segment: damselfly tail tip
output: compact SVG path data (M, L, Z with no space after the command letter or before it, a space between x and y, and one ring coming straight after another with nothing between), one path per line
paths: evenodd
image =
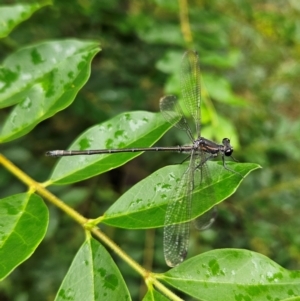
M47 151L45 154L45 156L55 157L59 156L59 154L57 150L53 150L51 151Z

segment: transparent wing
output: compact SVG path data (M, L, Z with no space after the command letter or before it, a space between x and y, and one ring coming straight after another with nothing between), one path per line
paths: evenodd
M160 110L163 116L169 123L174 124L174 126L180 129L185 131L191 140L192 142L194 139L191 130L185 117L181 107L180 106L176 97L172 95L169 95L162 98L161 97L160 104ZM175 124L173 123L176 122Z
M188 168L183 175L176 189L174 194L168 203L165 217L164 236L164 254L167 265L172 267L177 265L183 261L187 254L189 239L189 235L191 212L191 207L194 185L194 179L193 177L195 165L195 161L192 152L191 156L191 160Z
M200 66L198 54L196 51L192 51L190 50L185 53L182 60L181 67L181 90L183 103L193 118L195 123L197 137L200 138L201 136L200 128L201 116L201 103Z
M206 162L208 158L205 153L198 149L191 153L190 164L183 176L173 196L170 200L167 207L165 219L164 236L164 252L166 263L170 266L176 266L184 260L187 254L189 238L189 234L192 204L207 209L207 204L212 197L214 197L213 190L207 189L205 194L195 197L193 193L195 183L198 185L207 185L207 187L212 187L211 183L211 179L208 172ZM181 77L182 105L184 105L193 118L195 125L197 137L201 138L201 112L200 67L198 55L195 51L187 51L183 57L181 67ZM175 126L180 129L186 131L191 140L194 141L193 136L182 109L175 96L166 96L160 100L160 109L166 120L173 124L176 118ZM196 224L198 229L204 229L210 226L215 217L215 212L214 208L196 219Z
M205 187L205 191L203 188L201 195L201 199L194 199L192 205L202 207L207 208L207 204L209 204L212 199L215 200L215 193L208 167L207 163L209 156L203 152L198 156L202 159L199 160L198 167L195 171L194 178L194 185L198 187L199 186ZM199 230L204 230L208 228L213 224L216 219L217 215L217 210L216 206L215 206L202 215L196 218L193 222L195 227Z
M211 226L215 221L217 217L218 211L215 205L214 207L205 213L194 220L193 223L196 229L203 231L211 227Z

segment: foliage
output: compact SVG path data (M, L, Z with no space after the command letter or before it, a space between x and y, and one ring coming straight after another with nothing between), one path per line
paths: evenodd
M296 1L282 7L275 1L205 1L199 2L173 1L85 1L58 1L51 6L46 2L0 7L2 47L0 53L4 59L0 71L0 126L1 155L0 184L1 188L0 211L1 221L0 264L0 299L29 300L53 299L58 300L123 300L130 299L157 300L197 298L203 300L229 300L296 300L299 295L299 272L285 269L272 260L290 269L299 269L299 236L295 231L299 226L297 197L299 190L299 152L298 59L299 37ZM171 127L159 114L136 110L158 110L158 100L164 93L179 94L179 63L185 48L196 48L200 54L203 75L202 136L220 141L226 136L230 137L240 162L255 161L265 168L250 174L241 185L241 178L225 171L219 162L210 162L216 197L206 208L194 208L194 218L215 205L221 203L216 227L202 233L201 246L197 235L192 232L190 258L177 267L165 272L165 265L162 259L161 230L157 228L154 246L153 228L162 227L166 202L174 184L169 179L170 173L179 178L186 165L160 167L179 161L173 155L153 154L137 157L140 153L84 157L67 157L59 160L49 177L55 159L43 157L44 152L71 144L71 149L151 146L161 138L161 145L178 145L186 142L180 132L164 135ZM246 176L259 165L251 163L232 163L231 167ZM147 289L140 288L138 275L144 279ZM99 51L98 39L103 49L101 56L95 56ZM75 221L86 230L73 227ZM24 194L21 181L29 188ZM229 201L222 202L236 191ZM167 288L167 283L179 291Z

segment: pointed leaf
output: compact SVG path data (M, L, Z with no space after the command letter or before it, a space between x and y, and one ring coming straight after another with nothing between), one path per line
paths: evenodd
M160 138L172 125L163 119L159 113L151 113L143 111L123 113L104 123L94 126L78 137L74 143L69 148L75 150L98 149L103 149L150 146ZM65 157L60 159L51 176L50 181L56 184L65 184L77 182L100 174L124 164L133 158L137 157L140 153L120 153L118 154L96 155L85 156Z
M36 11L42 7L51 3L50 1L44 1L44 3L38 3L24 4L26 3L21 4L6 6L0 6L0 18L1 22L0 31L0 38L6 37L16 26L27 19Z
M105 212L103 222L109 225L118 227L135 229L159 227L164 225L165 214L168 201L172 198L173 192L182 175L187 168L187 163L181 165L167 166L155 172L137 184L125 193ZM223 201L235 192L242 180L241 176L225 170L221 162L208 162L212 179L212 185L214 189L214 196L209 203L204 204L200 202L192 204L192 219L202 214L215 205ZM227 162L227 165L232 169L240 173L245 176L252 171L260 167L259 165L251 163L237 164L238 163ZM199 195L197 199L201 198L201 194L210 193L211 187L195 187L194 193Z
M230 249L221 249L207 252L187 260L159 277L177 289L184 292L189 295L193 296L196 300L217 301L223 301L225 295L227 300L272 301L300 296L300 271L289 271L283 268L268 258L258 253L246 250Z
M26 134L40 122L52 116L59 111L71 104L79 90L86 82L90 74L90 64L93 57L99 50L98 43L92 41L84 42L76 40L67 40L63 41L53 41L27 47L20 50L10 56L4 61L3 66L0 70L0 107L5 107L18 103L12 111L0 131L0 142L6 142Z
M67 300L78 301L92 301L131 300L128 290L120 272L109 254L101 244L92 238L89 238L81 247L74 259L67 274L64 279L55 299L55 301L63 301Z
M43 238L45 234L48 224L48 210L43 201L38 195L26 193L11 196L0 200L0 252L0 281L10 273L19 265L24 261L31 256Z

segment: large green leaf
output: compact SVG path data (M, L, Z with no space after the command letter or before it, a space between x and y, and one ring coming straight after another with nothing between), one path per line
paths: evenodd
M166 206L169 201L177 201L173 199L173 192L176 188L180 179L187 167L186 164L165 167L155 172L151 175L137 184L125 193L105 212L103 222L110 225L118 227L135 229L146 228L160 227L164 225ZM229 171L225 170L221 162L208 162L212 179L211 185L195 187L194 192L197 195L193 198L201 200L201 195L210 194L213 186L214 193L208 202L196 202L192 204L192 219L202 214L234 193L242 180L241 176ZM257 164L248 163L240 164L230 162L226 164L232 169L240 173L245 176L250 172L258 168Z
M89 238L82 246L76 255L66 276L56 296L55 301L63 301L67 300L78 301L92 301L131 300L128 290L120 272L109 254L101 244L92 238Z
M0 132L0 142L6 142L26 134L40 122L71 104L79 90L86 82L90 74L90 64L93 57L99 50L98 43L93 41L66 40L64 41L55 41L47 42L24 48L11 55L4 61L3 66L0 70L0 107L5 107L17 104L10 114Z
M38 195L26 193L11 196L0 200L0 265L0 280L4 278L13 270L24 261L31 256L43 238L45 234L48 224L48 210L43 201Z
M75 150L96 149L106 149L117 148L150 146L160 138L172 125L163 119L159 113L151 113L143 111L123 113L104 123L94 126L78 137L74 143L69 148ZM105 172L124 164L141 153L121 153L119 154L97 155L86 156L64 157L60 159L50 178L50 183L61 184L67 184L83 180Z
M213 98L221 102L228 104L243 106L247 105L244 99L240 97L235 95L232 91L231 86L229 81L222 77L220 77L210 74L207 74L203 75L204 80L203 81L207 90L209 95Z
M289 271L283 268L268 258L260 254L246 250L230 249L220 249L207 252L187 260L159 277L177 289L184 292L198 300L215 301L232 300L245 301L243 300L256 301L275 301L300 296L300 271Z
M8 6L0 6L0 18L1 22L0 31L0 38L2 38L8 35L13 29L15 27L22 22L27 19L36 11L42 7L51 3L51 1L39 1L41 2L37 3L24 4L26 3Z

